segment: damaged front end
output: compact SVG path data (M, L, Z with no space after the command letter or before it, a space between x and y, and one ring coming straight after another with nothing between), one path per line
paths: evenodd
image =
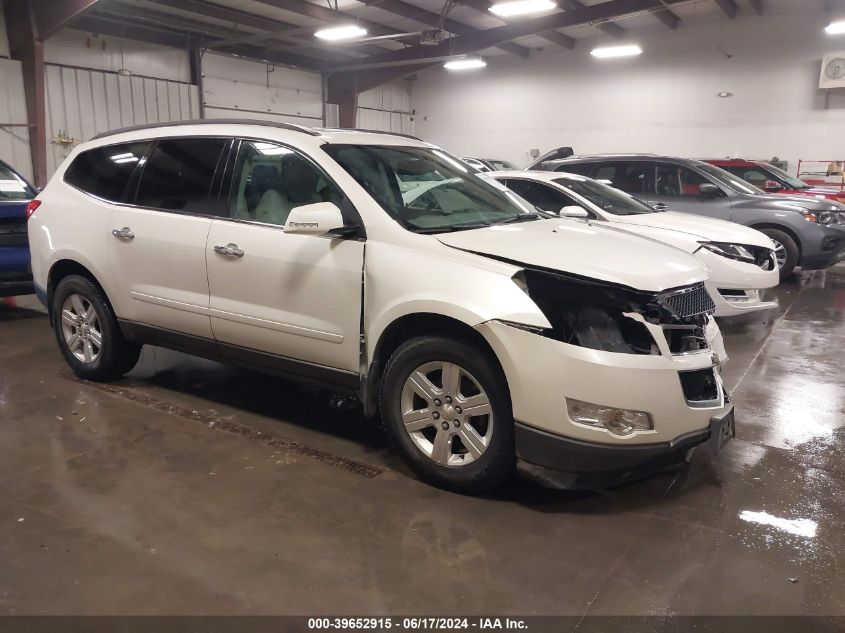
M715 305L703 283L699 283L658 293L648 293L621 286L608 284L545 270L526 268L515 275L513 280L533 300L552 326L536 333L558 341L600 351L646 355L675 355L706 351L709 347L706 329Z

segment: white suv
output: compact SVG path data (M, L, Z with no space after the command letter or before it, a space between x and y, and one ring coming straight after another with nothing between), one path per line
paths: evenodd
M436 147L410 137L349 130L316 130L278 123L209 120L117 131L77 146L30 208L29 234L36 291L49 310L60 350L76 375L93 380L114 379L134 367L142 344L159 345L315 383L359 396L367 416L381 415L386 432L413 470L432 484L466 492L485 491L505 480L518 461L530 475L570 485L630 477L645 467L683 459L694 446L708 441L716 451L734 432L732 409L718 373L725 355L701 263L683 251L632 235L567 219L543 219L521 198Z

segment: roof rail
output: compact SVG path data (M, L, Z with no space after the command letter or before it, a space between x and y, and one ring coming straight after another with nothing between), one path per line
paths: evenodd
M215 124L255 125L273 127L300 132L313 136L319 136L320 133L311 128L294 124L274 121L253 119L196 119L194 120L174 121L161 123L137 125L113 130L95 135L91 140L95 140L123 133L143 130L148 129L154 129L166 127L187 126Z
M423 139L413 135L395 132L391 132L382 130L378 130L359 128L316 128L321 132L357 132L395 136L406 138L423 142Z

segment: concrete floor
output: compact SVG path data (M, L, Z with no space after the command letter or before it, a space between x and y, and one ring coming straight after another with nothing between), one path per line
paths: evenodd
M418 483L388 449L382 434L352 411L333 409L330 398L277 380L147 347L140 366L123 382L105 386L78 382L66 371L43 314L17 309L0 310L0 611L9 614L625 614L845 614L845 431L845 354L845 267L794 279L777 290L779 313L722 325L731 359L724 377L735 393L739 435L717 459L699 449L690 468L603 493L552 492L517 479L493 498L463 498Z

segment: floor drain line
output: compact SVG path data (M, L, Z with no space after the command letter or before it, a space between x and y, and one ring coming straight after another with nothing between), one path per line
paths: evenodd
M261 432L251 427L237 423L217 415L201 412L176 405L115 385L83 380L68 372L60 372L58 376L84 385L166 413L203 424L212 429L219 430L270 446L283 449L333 467L368 478L374 478L386 471L384 468L354 461L303 444L297 441Z

